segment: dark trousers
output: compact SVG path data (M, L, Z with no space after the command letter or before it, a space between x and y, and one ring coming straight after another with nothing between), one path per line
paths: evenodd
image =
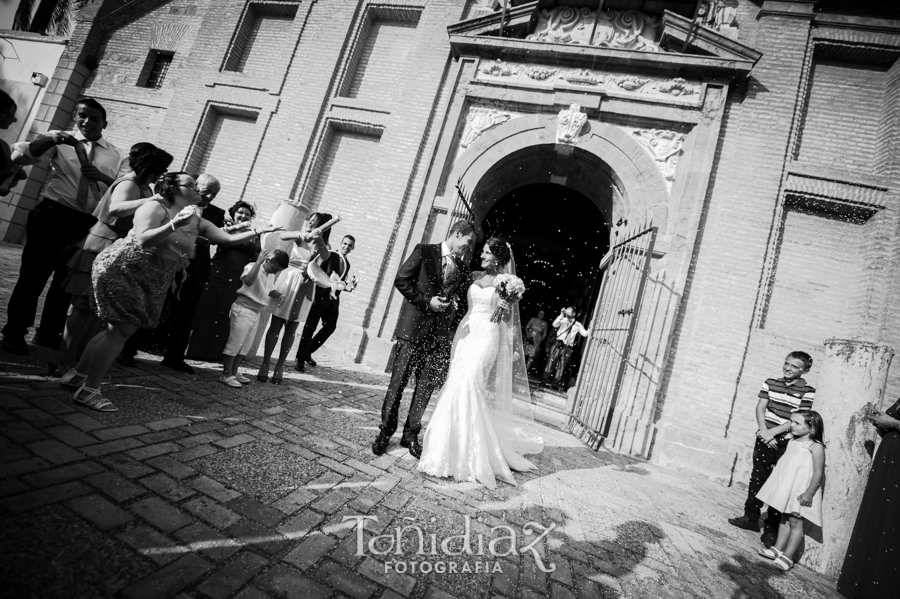
M770 476L777 462L785 452L788 440L779 440L777 449L772 449L758 438L755 443L753 455L753 467L748 487L748 497L745 503L745 514L750 521L755 522L760 518L763 502L756 498L756 495ZM769 506L766 521L766 528L778 528L781 518L781 513Z
M317 287L315 300L310 310L304 326L296 357L296 362L301 363L319 349L335 331L339 314L339 299L331 299L330 294L330 289L326 289ZM321 320L322 328L316 334L316 328Z
M545 382L550 380L552 375L554 385L559 385L571 358L574 348L566 345L559 341L554 344L547 361L542 377Z
M29 215L26 224L26 241L21 257L19 276L7 307L7 322L2 331L3 335L13 338L23 337L34 323L38 300L48 280L53 277L46 296L38 332L44 340L53 341L61 338L64 328L71 296L65 292L62 283L67 274L67 263L77 250L76 243L85 237L96 220L92 215L77 211L52 200L43 199Z
M434 389L442 385L446 377L449 365L450 341L446 336L429 336L417 342L402 339L398 340L390 383L382 406L381 438L388 439L393 435L398 425L398 414L403 392L411 376L415 374L416 384L413 398L404 427L403 436L406 439L416 438L421 428L421 421Z

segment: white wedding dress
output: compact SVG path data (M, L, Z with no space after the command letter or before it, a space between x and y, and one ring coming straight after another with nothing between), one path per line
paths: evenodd
M472 283L467 292L469 310L456 335L447 379L439 394L435 409L425 432L418 470L439 477L452 477L461 481L476 482L495 489L497 478L513 485L517 484L510 470L527 471L537 469L522 453L538 453L544 445L534 434L525 433L529 422L511 409L513 368L502 363L504 335L512 340L512 330L509 325L489 322L498 300L493 287L481 287ZM506 395L506 411L499 395Z

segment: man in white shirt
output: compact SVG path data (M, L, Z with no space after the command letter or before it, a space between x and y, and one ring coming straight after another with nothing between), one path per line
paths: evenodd
M552 376L552 387L559 389L562 379L570 360L579 335L587 338L588 332L582 324L576 320L574 307L570 306L563 309L552 325L556 330L556 340L550 352L542 377L542 382L549 385Z
M120 176L129 172L126 153L103 138L102 133L107 124L105 108L93 98L80 98L73 113L76 128L73 132L51 131L29 142L21 142L14 145L12 157L18 164L35 164L46 158L50 159L51 173L39 203L29 214L26 225L26 242L22 253L19 277L7 308L7 322L3 329L3 350L18 354L28 354L24 337L34 322L38 299L51 274L53 278L45 300L41 321L34 341L38 345L58 349L71 297L64 291L62 284L67 272L67 263L76 249L74 244L83 238L96 221L92 214L108 186ZM82 165L75 148L82 147L90 164Z

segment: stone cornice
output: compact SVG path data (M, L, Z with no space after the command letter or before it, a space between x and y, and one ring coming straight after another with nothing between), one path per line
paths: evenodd
M447 27L448 33L452 35L487 35L491 34L498 35L503 17L502 10L491 14L459 22ZM508 9L506 13L506 20L503 24L505 30L532 25L537 22L539 10L538 2L532 2Z
M750 47L735 41L708 28L696 25L689 19L666 9L662 22L662 35L660 41L660 45L666 45L666 42L674 42L675 45L682 44L687 40L687 47L709 53L718 58L752 62L753 66L762 57L762 53Z

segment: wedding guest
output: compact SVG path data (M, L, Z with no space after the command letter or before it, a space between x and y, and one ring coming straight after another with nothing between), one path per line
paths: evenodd
M53 276L44 304L40 325L33 341L36 345L58 349L71 299L61 285L68 272L66 265L77 249L74 244L84 238L96 220L92 214L107 187L129 170L125 152L103 138L103 130L107 125L106 111L100 103L91 98L82 98L77 101L74 113L75 131L52 131L29 142L21 142L14 145L11 159L20 164L38 164L44 157L49 159L51 173L39 203L29 214L26 224L26 242L22 252L19 276L7 307L7 322L3 329L3 349L11 353L28 354L24 337L34 322L38 299L49 278ZM91 164L83 167L74 148L83 148Z
M900 596L897 585L900 578L900 470L900 401L898 401L884 413L876 410L870 412L868 419L876 428L882 439L875 455L837 585L838 592L849 599L895 599Z
M277 249L261 251L254 263L245 265L241 278L242 285L237 293L237 298L229 312L229 335L223 353L223 373L218 380L231 388L241 388L243 384L251 383L250 379L240 374L239 369L254 340L260 318L260 313L267 305L270 298L280 299L280 292L274 289L276 275L289 266L289 257L284 251Z
M12 149L4 140L0 139L0 196L5 196L9 194L11 189L21 180L27 177L22 167L14 162L11 157ZM13 99L5 92L0 89L0 129L6 130L17 121L16 115L17 105Z
M314 300L316 283L308 276L309 261L317 257L323 261L328 259L330 252L327 246L330 230L320 232L316 229L331 220L331 214L313 212L306 218L300 231L289 231L281 234L281 239L294 242L290 256L290 267L278 277L276 289L282 297L272 315L264 343L264 356L257 377L261 383L269 380L270 361L282 329L284 329L279 355L271 380L272 384L281 384L283 380L283 368L300 322L307 320L308 314Z
M524 341L524 350L527 356L526 367L526 371L531 368L532 363L539 352L542 344L548 333L548 324L545 319L545 314L544 310L539 310L536 317L532 317L526 325L526 333Z
M140 331L128 341L117 361L124 366L131 366L139 348L159 341L164 347L162 365L189 374L194 374L194 369L184 361L184 353L191 333L191 329L202 289L209 277L209 241L203 237L199 237L185 272L187 276L177 278L175 284L166 296L163 311L168 316L162 320L154 331ZM224 227L224 210L211 204L220 190L220 184L216 178L208 174L202 174L196 179L197 189L201 199L197 206L198 214L218 228Z
M563 309L560 314L553 322L553 326L556 331L556 340L550 351L542 377L542 383L551 384L556 389L560 390L564 374L571 358L578 335L588 337L588 332L581 323L576 320L574 307L570 306Z
M128 156L133 171L112 183L92 214L97 220L86 237L78 243L79 249L68 264L69 272L64 282L64 290L73 297L56 361L51 361L50 368L52 375L56 370L61 375L69 371L77 360L86 343L103 328L103 323L91 310L89 299L91 292L91 268L98 254L117 240L125 237L132 227L134 214L139 207L152 200L153 194L150 185L166 172L173 159L171 155L152 144L143 142L133 145Z
M241 287L241 277L245 266L255 261L260 252L259 239L255 239L239 244L218 246L211 263L211 271L209 279L200 298L193 324L190 341L186 354L189 359L212 361L220 360L229 336L229 313ZM232 225L224 227L227 232L235 232L249 229L256 212L252 205L243 201L237 201L228 211L232 221Z
M355 276L348 282L346 280L351 266L347 257L355 248L355 238L351 235L346 235L342 240L337 252L331 252L329 258L321 263L324 272L332 278L336 288L316 286L315 297L304 326L296 357L296 371L305 372L305 363L315 367L316 363L312 356L327 340L336 329L339 312L340 295L342 291L351 292L356 288L357 282ZM322 326L318 333L314 333L321 320Z
M91 304L99 317L108 323L106 329L90 341L77 365L60 379L61 386L76 389L73 397L75 402L99 411L118 411L117 407L100 393L100 385L103 377L125 342L139 327L151 328L157 324L167 291L179 270L185 268L198 236L202 235L214 243L229 243L242 242L279 228L274 227L229 235L199 215L195 206L201 199L195 182L187 173L173 172L162 175L156 185L157 199L138 208L134 217L134 226L126 237L117 241L98 255L92 267L92 289Z

